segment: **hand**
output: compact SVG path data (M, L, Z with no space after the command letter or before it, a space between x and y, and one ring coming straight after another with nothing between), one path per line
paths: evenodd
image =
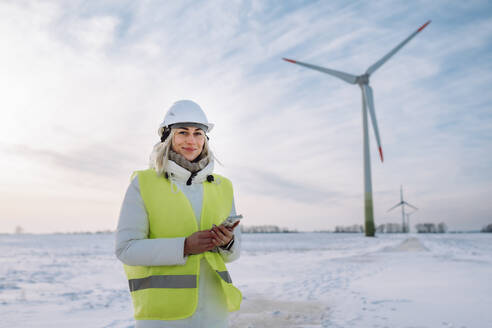
M215 246L224 246L228 244L234 236L233 231L235 227L239 224L239 221L232 226L228 228L227 228L222 225L219 226L213 225L213 228L210 230L213 235L212 240Z
M199 231L194 233L185 239L184 248L184 255L199 254L208 251L212 249L216 246L213 240L214 235L210 230L206 230L204 231Z

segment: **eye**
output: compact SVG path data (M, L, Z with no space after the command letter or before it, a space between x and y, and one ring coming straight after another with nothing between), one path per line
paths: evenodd
M178 134L182 135L186 135L187 133L187 131L179 131Z

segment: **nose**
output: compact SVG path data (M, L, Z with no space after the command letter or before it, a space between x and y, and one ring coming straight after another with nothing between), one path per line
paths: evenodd
M196 142L195 137L191 134L189 134L186 138L186 143L191 144L195 144Z

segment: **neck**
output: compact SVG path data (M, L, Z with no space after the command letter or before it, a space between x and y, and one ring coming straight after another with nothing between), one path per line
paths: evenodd
M203 151L195 160L191 161L187 160L184 156L170 149L169 152L169 159L185 169L193 173L199 172L201 170L206 167L209 162L209 156Z

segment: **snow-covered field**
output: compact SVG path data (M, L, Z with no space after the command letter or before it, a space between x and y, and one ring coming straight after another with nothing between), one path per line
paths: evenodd
M359 234L300 233L296 234L243 234L243 253L239 260L228 265L233 281L243 291L244 299L241 310L231 315L230 327L492 327L492 234L395 235L380 235L376 238L366 238ZM133 327L132 310L126 281L121 265L113 255L113 234L96 235L0 235L0 327Z

